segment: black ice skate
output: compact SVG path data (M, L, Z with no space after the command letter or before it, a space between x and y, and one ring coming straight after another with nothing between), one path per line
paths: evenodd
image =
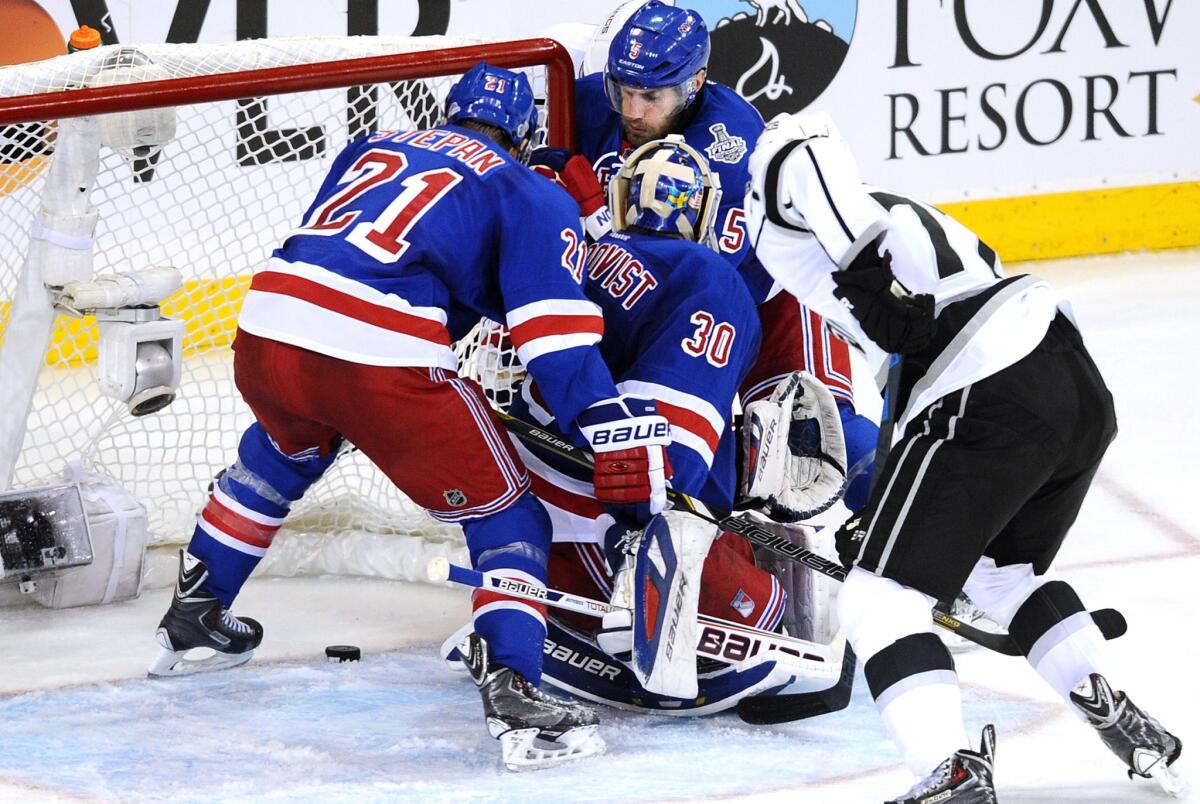
M1184 780L1179 770L1171 767L1181 754L1182 741L1164 729L1158 721L1141 710L1122 692L1114 692L1103 676L1094 672L1070 692L1070 700L1087 718L1108 748L1126 764L1130 778L1135 774L1145 778L1153 778L1169 795L1177 795L1183 791Z
M504 764L511 771L539 769L603 753L606 745L597 733L598 718L593 711L585 707L566 703L543 693L513 669L491 662L486 642L476 634L471 634L457 650L480 691L484 706L486 723L490 735L501 741Z
M993 780L993 770L995 743L995 734L993 726L989 725L983 729L980 752L962 749L944 761L928 776L919 782L903 796L888 802L888 804L918 804L951 802L955 804L996 804L997 800Z
M253 619L236 617L223 607L217 598L201 587L209 572L203 562L181 548L179 574L173 599L156 632L156 639L164 650L147 671L150 677L164 677L212 671L237 666L249 661L263 637L263 627ZM206 658L189 660L184 658L188 651L197 648L210 648L215 652Z

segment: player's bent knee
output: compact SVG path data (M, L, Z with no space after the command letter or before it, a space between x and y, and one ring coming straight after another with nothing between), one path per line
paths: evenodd
M963 590L975 606L986 613L995 622L1007 631L1017 610L1047 579L1043 576L1034 575L1032 564L1021 564L998 567L993 559L984 556L979 561L964 585Z
M552 535L551 522L545 509L532 493L527 491L506 508L488 515L464 521L462 525L473 564L478 567L481 559L487 553L508 550L518 550L527 552L545 568L547 562Z
M893 581L854 567L849 573L838 597L838 619L847 638L854 647L861 661L865 661L893 643L908 636L929 631L931 627L930 611L934 601L922 593Z

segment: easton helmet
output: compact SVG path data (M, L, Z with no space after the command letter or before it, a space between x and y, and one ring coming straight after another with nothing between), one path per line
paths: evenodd
M704 157L677 135L670 135L664 139L649 142L632 152L610 184L610 204L613 214L613 230L620 231L633 228L681 236L718 250L712 227L721 194L718 176L711 172Z
M657 0L650 0L629 17L610 43L605 73L606 92L613 109L621 110L621 86L639 90L673 88L679 93L680 109L685 108L694 101L700 85L694 76L707 65L710 49L708 30L701 16L694 11L671 6Z
M451 123L473 119L503 129L516 148L536 131L538 118L533 91L526 75L481 62L466 73L449 91L446 102L446 120Z

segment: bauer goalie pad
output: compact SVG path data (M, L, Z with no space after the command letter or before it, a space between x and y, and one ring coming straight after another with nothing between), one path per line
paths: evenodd
M751 403L746 407L743 426L743 466L740 508L757 507L777 522L797 522L813 517L829 508L843 495L846 478L846 449L839 412L831 393L817 378L807 372L793 372L778 384L769 398Z
M707 715L732 709L746 697L770 695L794 695L822 691L836 685L841 668L838 646L816 646L800 655L732 644L725 653L729 663L710 662L711 669L699 674L697 680L698 690L695 696L684 699L656 694L643 687L629 666L605 653L591 637L561 622L552 613L547 619L547 634L544 647L543 681L583 699L625 710L681 717ZM711 635L701 635L700 646L714 641ZM712 659L712 651L704 654Z
M709 548L717 533L715 526L681 512L666 512L652 518L636 541L636 551L626 556L626 565L615 580L613 603L631 610L611 612L604 616L600 645L614 654L631 638L631 667L640 685L656 694L678 698L694 698L698 692L696 670L697 619L701 574Z
M787 594L784 610L780 625L788 635L825 645L833 643L839 630L836 614L836 599L841 583L798 562L762 548L755 548L755 558L758 566L776 577ZM761 522L763 528L797 546L836 561L833 530L828 528L818 530L812 527L766 522Z

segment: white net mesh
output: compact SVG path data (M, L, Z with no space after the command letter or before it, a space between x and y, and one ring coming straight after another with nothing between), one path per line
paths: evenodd
M439 118L445 93L457 76L176 106L173 121L149 117L160 130L174 125L174 136L160 149L136 146L160 136L114 117L101 127L102 138L120 137L122 153L101 146L99 172L90 200L99 211L93 262L96 276L169 264L183 272L184 288L163 304L163 314L186 321L184 377L175 403L157 414L134 419L121 403L101 396L95 385L97 332L93 320L57 318L13 475L14 487L34 485L57 474L66 460L79 457L87 468L111 475L146 504L155 543L186 543L212 477L234 458L239 434L252 420L233 383L229 347L248 278L303 215L334 157L349 139L367 132L429 126ZM335 39L264 40L212 45L157 45L99 48L33 64L0 69L0 97L56 92L77 87L215 74L479 43L467 39L356 37ZM415 534L427 540L461 539L458 529L435 523L394 488L359 452L345 454L294 510L286 528L320 535L354 530L382 534ZM4 335L59 127L52 120L0 126L0 338ZM490 324L477 332L485 350L459 345L469 372L493 383L510 381L516 358L504 353L502 338ZM546 85L544 69L526 69L541 97Z

